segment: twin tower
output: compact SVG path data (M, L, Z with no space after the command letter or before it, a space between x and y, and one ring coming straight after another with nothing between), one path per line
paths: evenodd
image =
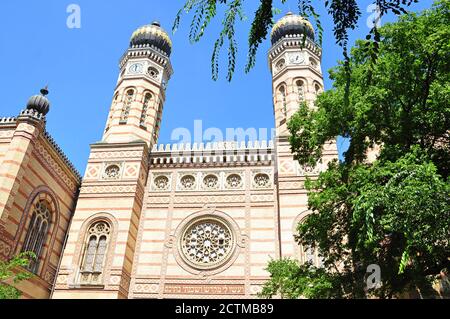
M91 146L91 152L54 287L52 298L255 298L269 275L265 269L271 258L289 257L321 264L317 252L300 248L294 241L295 227L309 214L304 183L307 176L316 176L329 162L337 157L336 143L331 142L326 146L322 161L313 169L302 168L293 158L288 141L287 122L303 103L314 108L314 99L324 88L321 67L321 49L314 41L314 28L305 18L289 13L275 24L271 35L272 47L269 53L269 62L273 77L273 92L276 138L274 142L239 145L232 142L216 143L211 147L186 147L179 153L177 147L157 147L166 96L166 87L173 73L170 59L172 44L168 35L157 22L140 28L132 34L130 47L120 61L120 72L102 141Z

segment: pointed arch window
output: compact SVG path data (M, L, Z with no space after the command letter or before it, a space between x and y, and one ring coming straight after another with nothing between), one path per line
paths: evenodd
M146 129L146 126L147 114L152 96L150 93L146 93L144 97L143 106L140 122L140 126L145 129Z
M131 89L126 92L126 94L124 104L122 110L120 121L121 124L125 124L127 123L131 108L131 105L134 99L134 91L135 90Z
M305 84L303 80L297 80L296 83L296 87L297 91L298 101L301 102L305 101Z
M286 90L284 86L281 86L279 90L281 96L282 108L283 114L286 118L287 116L287 101Z
M101 284L102 279L102 275L104 272L104 268L111 232L110 224L104 221L100 221L95 223L89 227L86 239L84 251L84 255L81 266L81 279L80 277L81 284L94 285Z
M36 274L38 273L39 267L39 261L40 261L43 248L47 240L47 234L49 229L51 218L51 207L49 203L43 200L40 200L34 204L33 211L24 244L22 247L22 252L32 252L36 255L36 259L31 260L27 270Z

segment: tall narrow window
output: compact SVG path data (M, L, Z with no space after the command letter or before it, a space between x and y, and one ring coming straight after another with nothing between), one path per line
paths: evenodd
M318 267L323 267L323 258L319 256L317 248L307 247L300 245L300 262L303 264L309 263L313 266Z
M152 97L150 93L147 93L144 98L143 106L140 123L140 126L145 129L146 127L147 114L151 98Z
M297 88L298 100L299 102L303 102L305 99L305 86L303 81L301 80L297 80L296 83Z
M162 115L163 109L162 111L163 106L161 102L159 104L157 115L156 123L154 133L154 138L155 142L157 142L159 138L159 134L162 120Z
M287 105L286 90L284 86L283 85L280 89L281 98L282 104L282 110L285 117L287 117Z
M124 103L122 110L120 121L121 124L125 124L127 123L131 108L131 105L133 101L134 95L134 91L132 90L128 90L126 93L126 95Z
M318 95L321 93L322 93L322 89L320 85L319 84L315 84L314 89L315 87L315 94Z
M86 240L83 259L81 267L81 284L85 284L92 285L101 284L102 277L109 241L111 229L108 223L103 221L93 224L88 230L88 234Z
M46 241L51 218L51 211L49 207L50 205L45 201L38 201L34 206L32 215L27 234L22 248L22 252L32 252L36 255L36 259L31 260L27 270L37 274L39 267L39 263L41 256L42 251Z
M300 263L303 264L309 263L313 266L318 267L323 267L323 258L319 255L317 247L308 247L300 244L299 249L300 249L299 254ZM305 220L305 219L301 222L302 224Z

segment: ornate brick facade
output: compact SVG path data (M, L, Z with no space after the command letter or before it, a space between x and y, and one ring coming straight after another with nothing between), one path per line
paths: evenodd
M27 216L20 218L34 192L41 194L39 186L44 185L58 206L60 225L57 235L52 233L52 254L47 254L40 273L43 282L33 287L44 286L46 293L28 293L29 297L46 298L56 276L52 298L254 298L268 278L266 267L270 259L284 257L303 258L304 253L293 240L294 227L307 215L307 194L303 184L307 177L316 177L337 154L336 144L333 140L326 145L323 160L314 167L302 167L293 159L288 141L287 120L301 107L314 107L313 101L323 88L321 66L321 50L314 41L309 22L297 16L288 15L275 26L272 36L273 46L269 53L269 63L273 78L275 124L277 135L275 140L245 143L226 142L207 144L157 146L166 92L166 86L173 72L170 62L171 44L169 37L157 23L139 28L133 35L130 47L121 59L120 72L102 142L93 145L74 211L72 215L79 182L64 157L53 149L45 136L40 133L39 125L13 119L0 119L0 176L12 175L0 190L0 207L4 210L1 221L0 254L7 256L20 249L23 239L13 237L27 233ZM30 169L33 173L24 175L30 165L39 165L43 167ZM63 257L58 258L67 232ZM299 28L308 30L305 34L293 33Z

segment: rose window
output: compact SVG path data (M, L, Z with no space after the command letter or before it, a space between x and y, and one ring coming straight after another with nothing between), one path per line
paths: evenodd
M181 249L185 259L196 267L203 268L210 268L218 265L226 261L231 254L233 249L233 237L232 232L229 227L219 220L208 219L195 222L186 229L181 239Z
M188 176L184 176L181 180L181 184L184 189L193 189L195 186L195 178L191 175L186 175Z
M270 179L268 175L266 174L257 174L254 178L254 180L256 187L261 188L266 188L270 186Z
M205 177L203 181L204 185L207 189L214 189L218 187L218 180L217 176L213 175L209 175Z
M236 174L231 174L233 175L228 176L226 180L227 186L230 188L240 188L242 184L242 180L241 176Z
M167 190L169 186L169 181L168 177L164 176L160 176L155 179L154 183L157 189L162 190Z
M118 179L120 176L120 167L117 165L111 165L107 167L105 171L105 177L109 179Z

